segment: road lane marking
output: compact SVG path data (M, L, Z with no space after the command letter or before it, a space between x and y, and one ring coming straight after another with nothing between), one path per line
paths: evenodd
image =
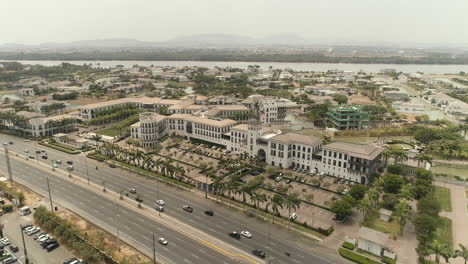
M190 260L185 259L183 260L189 263L193 263L189 261Z
M202 250L203 249L198 249L199 251L205 254L206 254L206 251Z
M213 245L206 241L202 240L197 240L201 243L207 245L207 246L212 248L230 257L236 258L234 257L236 257L244 259L254 264L261 264L257 262L248 257L244 256L240 254L232 254L228 252L227 252L220 248L214 245Z
M295 259L293 259L294 262L299 263L301 262Z
M224 228L218 225L214 225L217 227L221 229L222 229Z
M192 253L191 255L197 258L198 259L200 259L198 256Z

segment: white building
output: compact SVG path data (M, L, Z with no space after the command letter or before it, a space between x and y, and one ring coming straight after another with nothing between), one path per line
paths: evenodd
M18 95L23 96L34 96L35 94L34 89L32 88L24 88L17 90Z
M387 243L388 239L388 235L384 233L365 227L361 227L358 232L358 248L367 252L369 252L375 255L380 256L383 254L384 248Z

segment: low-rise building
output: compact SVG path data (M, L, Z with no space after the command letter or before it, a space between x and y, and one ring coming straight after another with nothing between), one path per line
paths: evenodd
M18 89L17 91L18 95L23 96L35 96L35 93L33 88L21 88L23 89Z
M382 255L386 244L388 240L388 235L384 233L365 227L361 227L358 232L357 237L358 235L358 249L360 249L378 256Z

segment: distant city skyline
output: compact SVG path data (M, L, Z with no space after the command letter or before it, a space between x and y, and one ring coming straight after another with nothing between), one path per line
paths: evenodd
M3 2L0 6L2 11L0 33L0 43L14 43L30 45L52 42L68 42L86 40L121 38L137 39L142 41L161 42L184 36L212 34L220 34L259 38L286 34L309 44L371 44L398 43L402 45L415 44L439 46L445 44L452 46L462 46L468 43L468 35L464 33L468 27L468 20L465 15L468 8L468 1L460 0L453 0L449 3L432 0L393 1L387 0L376 1L372 0L321 0L317 1L295 0L291 1L269 0L242 0L234 1L204 0L196 1L182 0L164 1L134 0L66 1L54 0Z

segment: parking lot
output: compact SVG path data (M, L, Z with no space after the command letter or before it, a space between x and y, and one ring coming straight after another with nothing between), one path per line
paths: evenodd
M11 252L8 245L4 249L16 256L18 263L25 263L24 249L21 234L21 225L33 224L33 218L32 214L24 216L20 216L17 209L13 212L6 214L1 217L1 222L4 226L4 236L8 238L10 245L15 245L19 248L18 252ZM62 264L67 259L74 257L71 253L63 247L60 246L48 252L40 246L38 242L34 239L35 235L41 233L39 232L29 235L24 232L24 236L28 257L30 263L35 263L39 264L43 263L52 264ZM39 206L39 204L35 204L34 207Z

